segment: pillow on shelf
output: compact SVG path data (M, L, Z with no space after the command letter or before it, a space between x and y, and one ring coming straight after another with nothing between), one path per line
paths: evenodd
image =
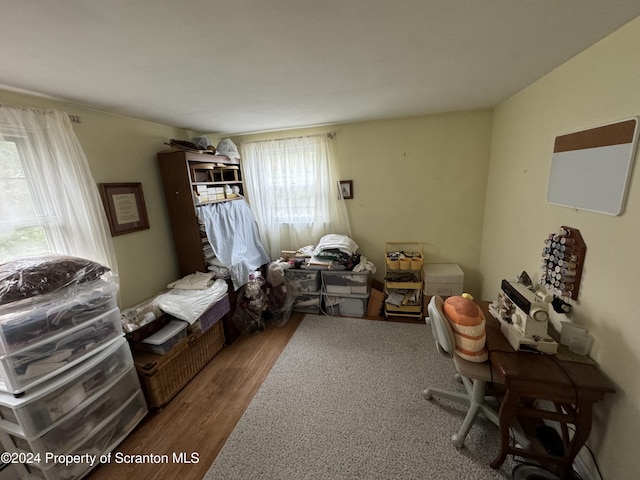
M483 313L479 306L471 299L460 296L452 296L445 300L443 309L454 334L455 342L455 353L462 358L469 361L481 363L488 360L488 353L485 347L486 338L485 325L485 318Z

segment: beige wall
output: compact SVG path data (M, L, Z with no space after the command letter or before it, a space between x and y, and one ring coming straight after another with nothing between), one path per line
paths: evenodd
M619 120L640 114L640 63L637 58L640 41L640 17L573 59L501 105L495 110L491 158L480 268L483 276L483 299L495 299L501 278L511 278L524 269L537 277L543 241L547 234L564 224L579 229L587 246L580 296L569 318L587 327L595 338L592 355L617 386L617 393L595 407L596 422L588 443L594 450L606 479L636 479L640 471L637 454L640 437L640 311L637 298L640 285L640 167L635 165L625 212L620 216L611 216L548 205L546 199L553 144L556 135ZM556 324L561 318L554 316Z
M47 109L54 109L81 116L82 123L74 125L74 130L86 154L95 183L141 182L149 219L150 229L114 237L113 241L117 257L120 282L120 307L128 307L154 295L177 277L178 270L155 153L168 147L163 143L172 138L190 138L185 131L153 123L81 108L62 102L0 90L0 103Z
M487 110L379 121L334 125L325 127L232 138L237 143L250 139L281 138L330 131L337 133L332 141L341 179L353 179L354 198L346 201L351 221L353 238L360 246L359 252L372 260L377 267L376 279L383 279L385 242L406 241L424 243L426 263L459 263L465 274L465 289L474 294L480 294L479 257L493 112Z

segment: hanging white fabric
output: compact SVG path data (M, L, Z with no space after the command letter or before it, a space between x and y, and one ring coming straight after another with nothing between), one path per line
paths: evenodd
M45 111L29 108L0 105L0 147L13 154L12 159L5 159L8 165L11 160L12 172L0 174L0 182L13 185L15 189L3 189L0 193L0 235L7 239L23 226L39 226L45 234L47 251L37 253L60 253L90 259L108 267L117 274L117 264L106 218L95 182L90 171L85 154L73 130L70 118L66 113L50 110ZM7 255L28 256L30 252L15 250Z
M313 136L241 143L245 189L266 249L272 258L279 258L281 250L293 250L315 243L325 234L334 233L351 236L351 231L347 211L339 189L331 154L331 142L325 134Z

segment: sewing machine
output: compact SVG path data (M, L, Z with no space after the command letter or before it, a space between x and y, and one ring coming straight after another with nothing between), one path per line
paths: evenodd
M489 309L493 316L501 322L501 331L515 350L522 350L535 351L550 354L556 354L559 345L548 334L548 305L553 297L541 291L534 292L523 285L519 283L502 280L501 289L498 295L498 299L490 305Z

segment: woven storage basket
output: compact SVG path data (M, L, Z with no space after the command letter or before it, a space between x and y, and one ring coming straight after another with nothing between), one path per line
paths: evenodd
M135 364L149 408L158 409L163 408L205 365L223 348L225 340L222 321L218 321L208 330L202 334L191 334L179 343L166 355L136 355Z

